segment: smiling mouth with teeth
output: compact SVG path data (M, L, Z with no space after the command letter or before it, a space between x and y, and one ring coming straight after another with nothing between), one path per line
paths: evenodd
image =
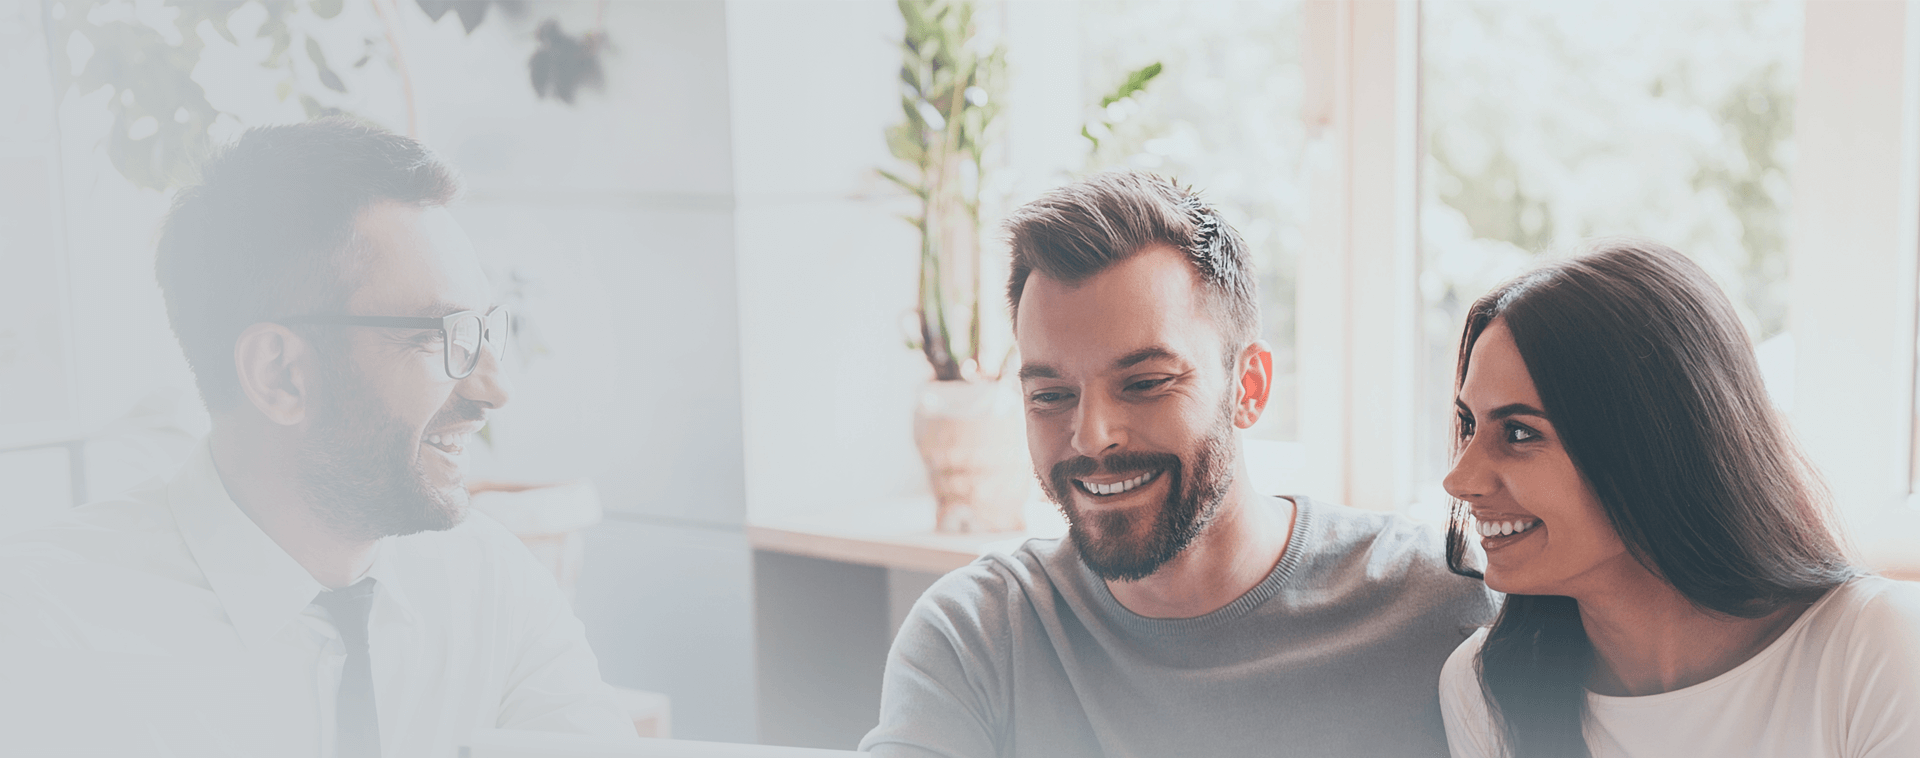
M1108 496L1120 494L1136 489L1156 479L1159 475L1160 471L1151 471L1123 481L1109 484L1099 484L1076 479L1074 482L1083 493L1098 496Z
M1539 526L1542 522L1537 519L1514 519L1501 521L1476 521L1475 526L1476 531L1483 539L1492 539L1520 534Z
M449 453L457 453L462 452L470 434L429 434L422 439L425 443L436 448Z

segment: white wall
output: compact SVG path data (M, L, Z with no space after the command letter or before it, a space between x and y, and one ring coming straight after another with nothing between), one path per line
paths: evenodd
M752 516L808 510L843 502L901 497L925 492L924 476L910 434L914 389L932 375L918 352L907 349L901 322L914 306L918 245L915 229L894 215L913 211L910 198L875 175L872 168L891 164L881 131L899 117L898 41L903 26L892 3L884 0L744 0L727 4L733 124L748 512Z
M1920 77L1919 25L1912 3L1880 0L1868 3L1808 3L1802 81L1796 108L1795 216L1790 249L1792 279L1790 325L1796 350L1792 425L1825 478L1869 564L1912 572L1920 567L1913 545L1920 536L1920 510L1910 505L1915 379L1915 266L1920 220L1920 108L1915 86Z
M551 352L529 358L517 369L514 400L494 416L494 451L476 466L476 475L538 481L591 476L602 494L609 520L591 531L577 605L609 682L669 694L676 737L742 741L753 740L750 557L745 540L739 342L726 10L719 2L662 1L606 5L605 91L584 91L573 106L536 99L526 80L531 28L496 16L467 38L451 14L432 26L412 12L407 29L422 137L466 175L469 191L456 213L500 279L516 272L525 279L527 322ZM570 34L589 28L593 2L536 3L534 16L559 15Z
M913 395L932 374L920 353L905 346L917 283L918 231L898 216L916 211L913 199L874 174L875 167L904 168L886 151L882 130L901 119L900 44L904 24L891 0L733 0L728 6L748 519L772 519L844 505L888 501L923 509L927 529L934 521L925 476L911 434ZM888 587L900 584L880 569L761 554L757 571L761 737L786 744L850 749L877 719L879 675L891 634ZM1056 185L1084 161L1074 3L1017 3L979 16L982 32L1008 40L1010 76L997 164L999 194L985 199L989 215ZM1004 322L1003 280L988 274L984 307ZM1005 255L997 235L989 236L988 255Z
M748 506L750 518L810 510L840 502L903 498L928 492L911 433L913 394L932 375L918 351L907 349L905 322L915 306L918 233L898 216L915 212L913 199L873 173L875 168L903 169L884 148L883 129L901 119L899 71L903 23L890 0L736 0L728 4L728 18L736 189ZM982 32L1008 41L1010 76L998 164L1000 195L987 197L988 212L1017 204L1063 181L1084 163L1075 3L1017 3L979 16ZM986 308L1004 319L1000 279L985 280ZM989 234L988 255L1005 255L997 234Z

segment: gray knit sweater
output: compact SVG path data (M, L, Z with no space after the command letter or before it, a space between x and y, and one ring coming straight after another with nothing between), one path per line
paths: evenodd
M1068 758L1094 756L1444 756L1447 752L1437 704L1438 673L1454 647L1493 616L1495 598L1478 582L1448 572L1437 532L1400 517L1291 497L1298 506L1288 546L1270 575L1242 597L1213 613L1190 619L1151 619L1127 611L1079 558L1070 540L1030 540L1010 554L991 554L938 580L914 606L892 647L886 669L879 725L860 744L881 756Z

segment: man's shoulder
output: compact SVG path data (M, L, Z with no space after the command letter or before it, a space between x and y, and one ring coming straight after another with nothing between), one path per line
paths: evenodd
M1307 510L1314 522L1307 531L1314 539L1311 551L1324 558L1364 558L1371 564L1397 567L1404 571L1422 574L1450 574L1446 566L1444 533L1432 526L1398 513L1372 511L1315 500Z
M494 519L475 509L451 529L391 537L380 560L388 562L389 578L420 590L457 596L504 599L511 597L543 602L558 589L554 575L535 558L523 541Z
M1052 581L1050 564L1056 563L1065 540L1033 538L1010 550L989 552L967 565L943 575L930 586L923 597L942 602L952 602L975 605L985 602L1001 602L1016 601L1038 588L1049 587Z
M93 634L106 633L110 639L134 639L129 610L203 597L212 591L166 504L163 489L155 487L67 509L47 519L0 537L0 637L15 637L48 645L85 647L94 643Z
M1035 611L1035 603L1051 603L1058 595L1054 590L1061 561L1075 559L1070 553L1071 545L1063 538L1048 539L1033 538L1010 550L989 552L967 565L943 575L928 588L916 604L914 614L925 619L938 619L941 625L962 626L998 626L1010 622L1014 616Z
M524 543L496 520L479 510L470 509L457 525L445 530L420 532L393 538L396 545L402 547L406 553L428 555L440 560L488 562L524 552Z
M1445 535L1441 530L1398 513L1371 511L1313 500L1308 510L1315 522L1304 531L1312 537L1303 563L1311 567L1309 572L1323 582L1346 586L1372 597L1388 596L1416 600L1418 606L1454 609L1472 623L1483 623L1492 616L1495 598L1480 580L1453 572L1447 563Z
M158 558L177 558L191 564L190 556L171 511L167 508L163 484L153 484L120 496L70 508L0 537L0 572L20 570L25 567L58 564L120 565L153 568L172 563Z

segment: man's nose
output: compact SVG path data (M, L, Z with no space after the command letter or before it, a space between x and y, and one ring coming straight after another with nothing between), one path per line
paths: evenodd
M512 385L503 368L499 357L495 351L483 348L472 373L460 381L457 388L460 395L489 408L497 408L507 403L511 395Z
M1123 448L1126 443L1125 419L1120 409L1113 403L1090 392L1077 406L1072 444L1078 454L1089 457L1097 457L1108 451Z

